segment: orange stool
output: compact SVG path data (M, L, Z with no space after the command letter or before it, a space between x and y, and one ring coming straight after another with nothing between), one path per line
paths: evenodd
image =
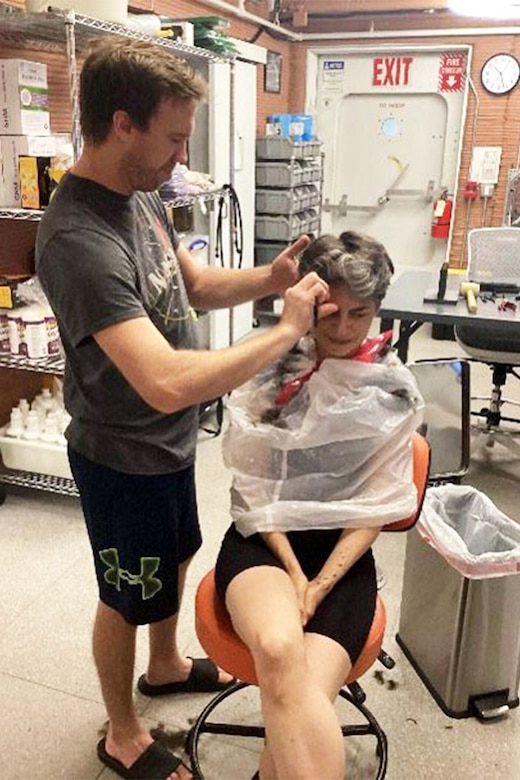
M221 667L237 678L238 682L215 695L197 718L188 735L186 746L194 773L199 780L205 780L200 766L198 747L200 736L206 733L265 738L264 726L213 722L208 720L212 712L228 697L250 685L258 685L252 657L248 648L235 632L228 613L217 594L214 581L214 570L210 570L200 582L196 596L196 629L199 640L206 653ZM386 611L382 600L378 594L373 622L362 653L352 668L339 695L353 705L363 716L366 722L361 724L342 725L343 736L359 736L370 735L376 738L376 752L379 762L376 780L383 780L386 774L388 753L386 736L373 715L364 705L366 695L357 681L378 659L387 668L392 668L396 663L381 649L386 625ZM418 495L418 507L413 516L384 527L389 531L404 531L413 526L419 516L427 484L430 458L429 444L418 434L413 434L414 478Z

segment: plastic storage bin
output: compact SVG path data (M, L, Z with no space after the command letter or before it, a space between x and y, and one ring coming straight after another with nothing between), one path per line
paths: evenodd
M291 188L304 183L304 171L299 160L292 160L285 162L257 162L256 167L256 182L258 187Z
M255 243L255 266L270 264L276 257L279 254L287 248L287 243L266 242L264 243Z
M20 439L5 436L5 427L0 429L0 450L4 465L10 469L37 473L64 478L72 479L66 447L58 444Z
M436 542L419 527L407 535L407 541L399 627L396 639L408 659L443 711L451 717L460 718L474 716L486 721L504 715L519 704L518 692L520 681L520 575L511 573L515 568L514 560L520 553L520 542L515 552L515 539L520 539L520 526L511 519L511 533L507 533L504 515L496 510L500 528L493 534L492 519L487 518L488 529L471 531L470 550L462 554L460 567L455 556L449 561L432 545ZM461 573L453 564L457 564L467 575L471 574L471 558L477 572L493 571L496 575L478 579ZM472 522L459 523L457 518L452 519L462 542ZM466 486L444 485L434 491L443 488L476 491ZM500 561L502 557L505 574L500 577Z
M278 241L282 240L291 241L295 239L302 233L307 232L307 220L304 213L300 214L289 215L291 216L280 216L258 215L255 221L255 237L262 240L271 240Z
M295 187L291 189L257 189L255 203L257 213L270 214L293 214L312 207L319 207L320 201L320 195L317 187L313 184L308 184Z
M321 145L319 141L295 141L289 138L284 138L280 136L273 135L271 136L261 136L256 138L256 152L257 158L278 160L310 157L315 156L320 154Z

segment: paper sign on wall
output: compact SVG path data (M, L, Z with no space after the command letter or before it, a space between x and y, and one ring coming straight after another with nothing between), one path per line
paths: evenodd
M345 70L345 61L341 60L325 60L323 64L323 87L328 91L342 91L343 87L343 81Z
M474 147L472 154L470 173L470 180L480 183L489 184L496 184L498 181L499 171L502 149L501 147Z

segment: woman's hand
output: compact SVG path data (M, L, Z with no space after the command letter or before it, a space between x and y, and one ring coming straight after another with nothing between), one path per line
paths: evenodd
M303 604L303 612L301 609L302 621L302 625L305 626L315 613L319 605L323 600L327 592L323 587L314 580L311 580L308 584L305 593Z

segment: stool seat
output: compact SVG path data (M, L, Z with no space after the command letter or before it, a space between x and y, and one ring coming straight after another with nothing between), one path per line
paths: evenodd
M230 674L248 684L258 685L258 682L252 656L248 648L236 633L229 616L216 591L213 569L206 574L199 584L196 596L196 631L200 642L205 652L221 667ZM348 685L360 678L375 662L381 650L386 623L386 613L383 601L378 594L374 617L369 634L360 656L352 668L344 684Z

